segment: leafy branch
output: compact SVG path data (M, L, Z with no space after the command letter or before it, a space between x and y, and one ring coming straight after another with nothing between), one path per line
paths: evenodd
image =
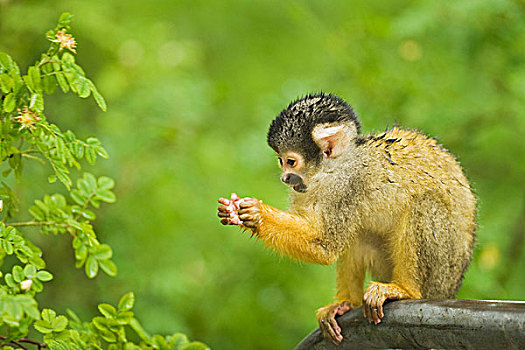
M207 349L207 345L197 342L190 342L185 335L179 333L169 336L149 335L131 311L135 300L132 291L123 296L116 307L109 304L99 304L100 315L87 322L82 322L74 312L68 309L67 316L59 315L52 309L39 309L35 296L43 290L45 283L53 279L53 274L48 271L40 249L24 236L21 230L31 226L38 227L43 234L70 235L77 268L83 267L88 278L94 278L100 270L111 276L117 275L117 268L111 259L114 254L110 246L99 241L91 222L96 219L95 211L103 203L114 203L116 198L112 190L115 184L113 179L85 172L74 182L69 169L81 169L83 160L92 165L99 157L108 158L108 154L97 138L78 139L72 130L63 131L55 124L49 122L44 113L44 96L55 92L58 86L65 93L70 91L82 98L92 96L102 111L106 110L106 102L82 68L75 63L76 41L70 32L72 16L66 12L60 17L57 27L46 34L51 46L34 65L28 67L27 74L21 75L20 68L7 53L0 52L0 165L5 168L0 172L4 178L14 177L15 181L24 182L22 175L27 161L35 161L50 168L51 174L46 178L49 183L59 181L66 187L66 195L59 193L44 195L42 199L36 199L28 210L33 219L25 221L17 220L19 212L18 196L6 181L0 181L0 333L0 349L26 349L30 346L59 350L108 349L112 350L155 349ZM27 338L31 326L43 336L43 342ZM4 266L5 257L10 257L9 269ZM134 333L135 342L128 338L129 331Z

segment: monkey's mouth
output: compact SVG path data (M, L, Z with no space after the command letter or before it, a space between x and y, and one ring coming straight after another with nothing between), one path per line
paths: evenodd
M301 182L300 184L295 185L291 186L296 192L305 193L307 189L306 185L305 184Z

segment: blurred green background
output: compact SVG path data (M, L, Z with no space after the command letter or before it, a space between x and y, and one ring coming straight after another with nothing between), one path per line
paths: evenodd
M0 0L0 50L8 53L25 69L48 46L44 34L65 10L74 14L73 33L79 43L77 59L108 101L108 113L100 112L94 102L58 93L46 103L46 118L84 138L94 135L100 138L112 157L89 171L117 179L117 204L103 206L95 223L101 240L112 245L119 272L117 277L98 276L93 282L75 268L69 240L29 233L42 247L55 278L39 298L41 306L52 305L60 312L69 306L86 318L96 314L96 302L116 302L121 294L133 289L137 297L135 313L149 331L165 333L181 331L218 349L290 349L316 326L314 309L330 302L335 290L335 268L302 264L278 256L238 229L220 225L216 216L216 199L231 192L258 197L282 209L287 206L287 189L280 183L277 162L265 139L268 124L290 101L306 93L322 91L335 93L349 101L359 114L365 132L380 131L397 123L435 136L459 158L479 197L479 231L475 256L458 297L464 298L524 299L525 171L525 6L524 0L425 1L182 1L96 0L86 1ZM32 184L17 188L25 199L24 210L36 196L62 189L60 184L47 184L43 175L51 172L36 163L29 167L24 179Z

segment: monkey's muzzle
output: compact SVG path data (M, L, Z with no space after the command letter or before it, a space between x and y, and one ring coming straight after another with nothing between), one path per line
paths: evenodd
M306 188L307 188L303 181L302 177L296 174L292 173L283 173L281 177L281 181L292 188L296 191L302 193L306 192Z

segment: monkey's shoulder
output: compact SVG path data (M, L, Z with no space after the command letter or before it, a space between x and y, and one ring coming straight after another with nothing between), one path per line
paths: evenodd
M377 134L370 134L363 137L359 142L363 146L375 151L386 154L388 159L391 163L396 162L394 158L408 160L427 160L431 162L443 161L447 162L456 163L455 157L438 142L436 138L429 137L416 130L400 128L396 126L390 130Z
M431 138L416 130L410 129L406 129L396 126L389 130L378 134L373 133L365 136L358 142L369 147L384 148L395 148L402 149L407 147L412 148L420 148L424 149L429 148L440 148L444 150L441 145L438 144L436 138Z
M459 163L454 156L433 138L428 137L419 131L395 127L390 130L379 134L375 134L367 135L362 145L368 149L369 154L374 154L383 166L380 167L386 171L398 173L407 179L412 180L418 183L422 183L425 178L430 182L443 181L447 182L451 179L459 179L463 183L468 183L464 176L463 172Z

